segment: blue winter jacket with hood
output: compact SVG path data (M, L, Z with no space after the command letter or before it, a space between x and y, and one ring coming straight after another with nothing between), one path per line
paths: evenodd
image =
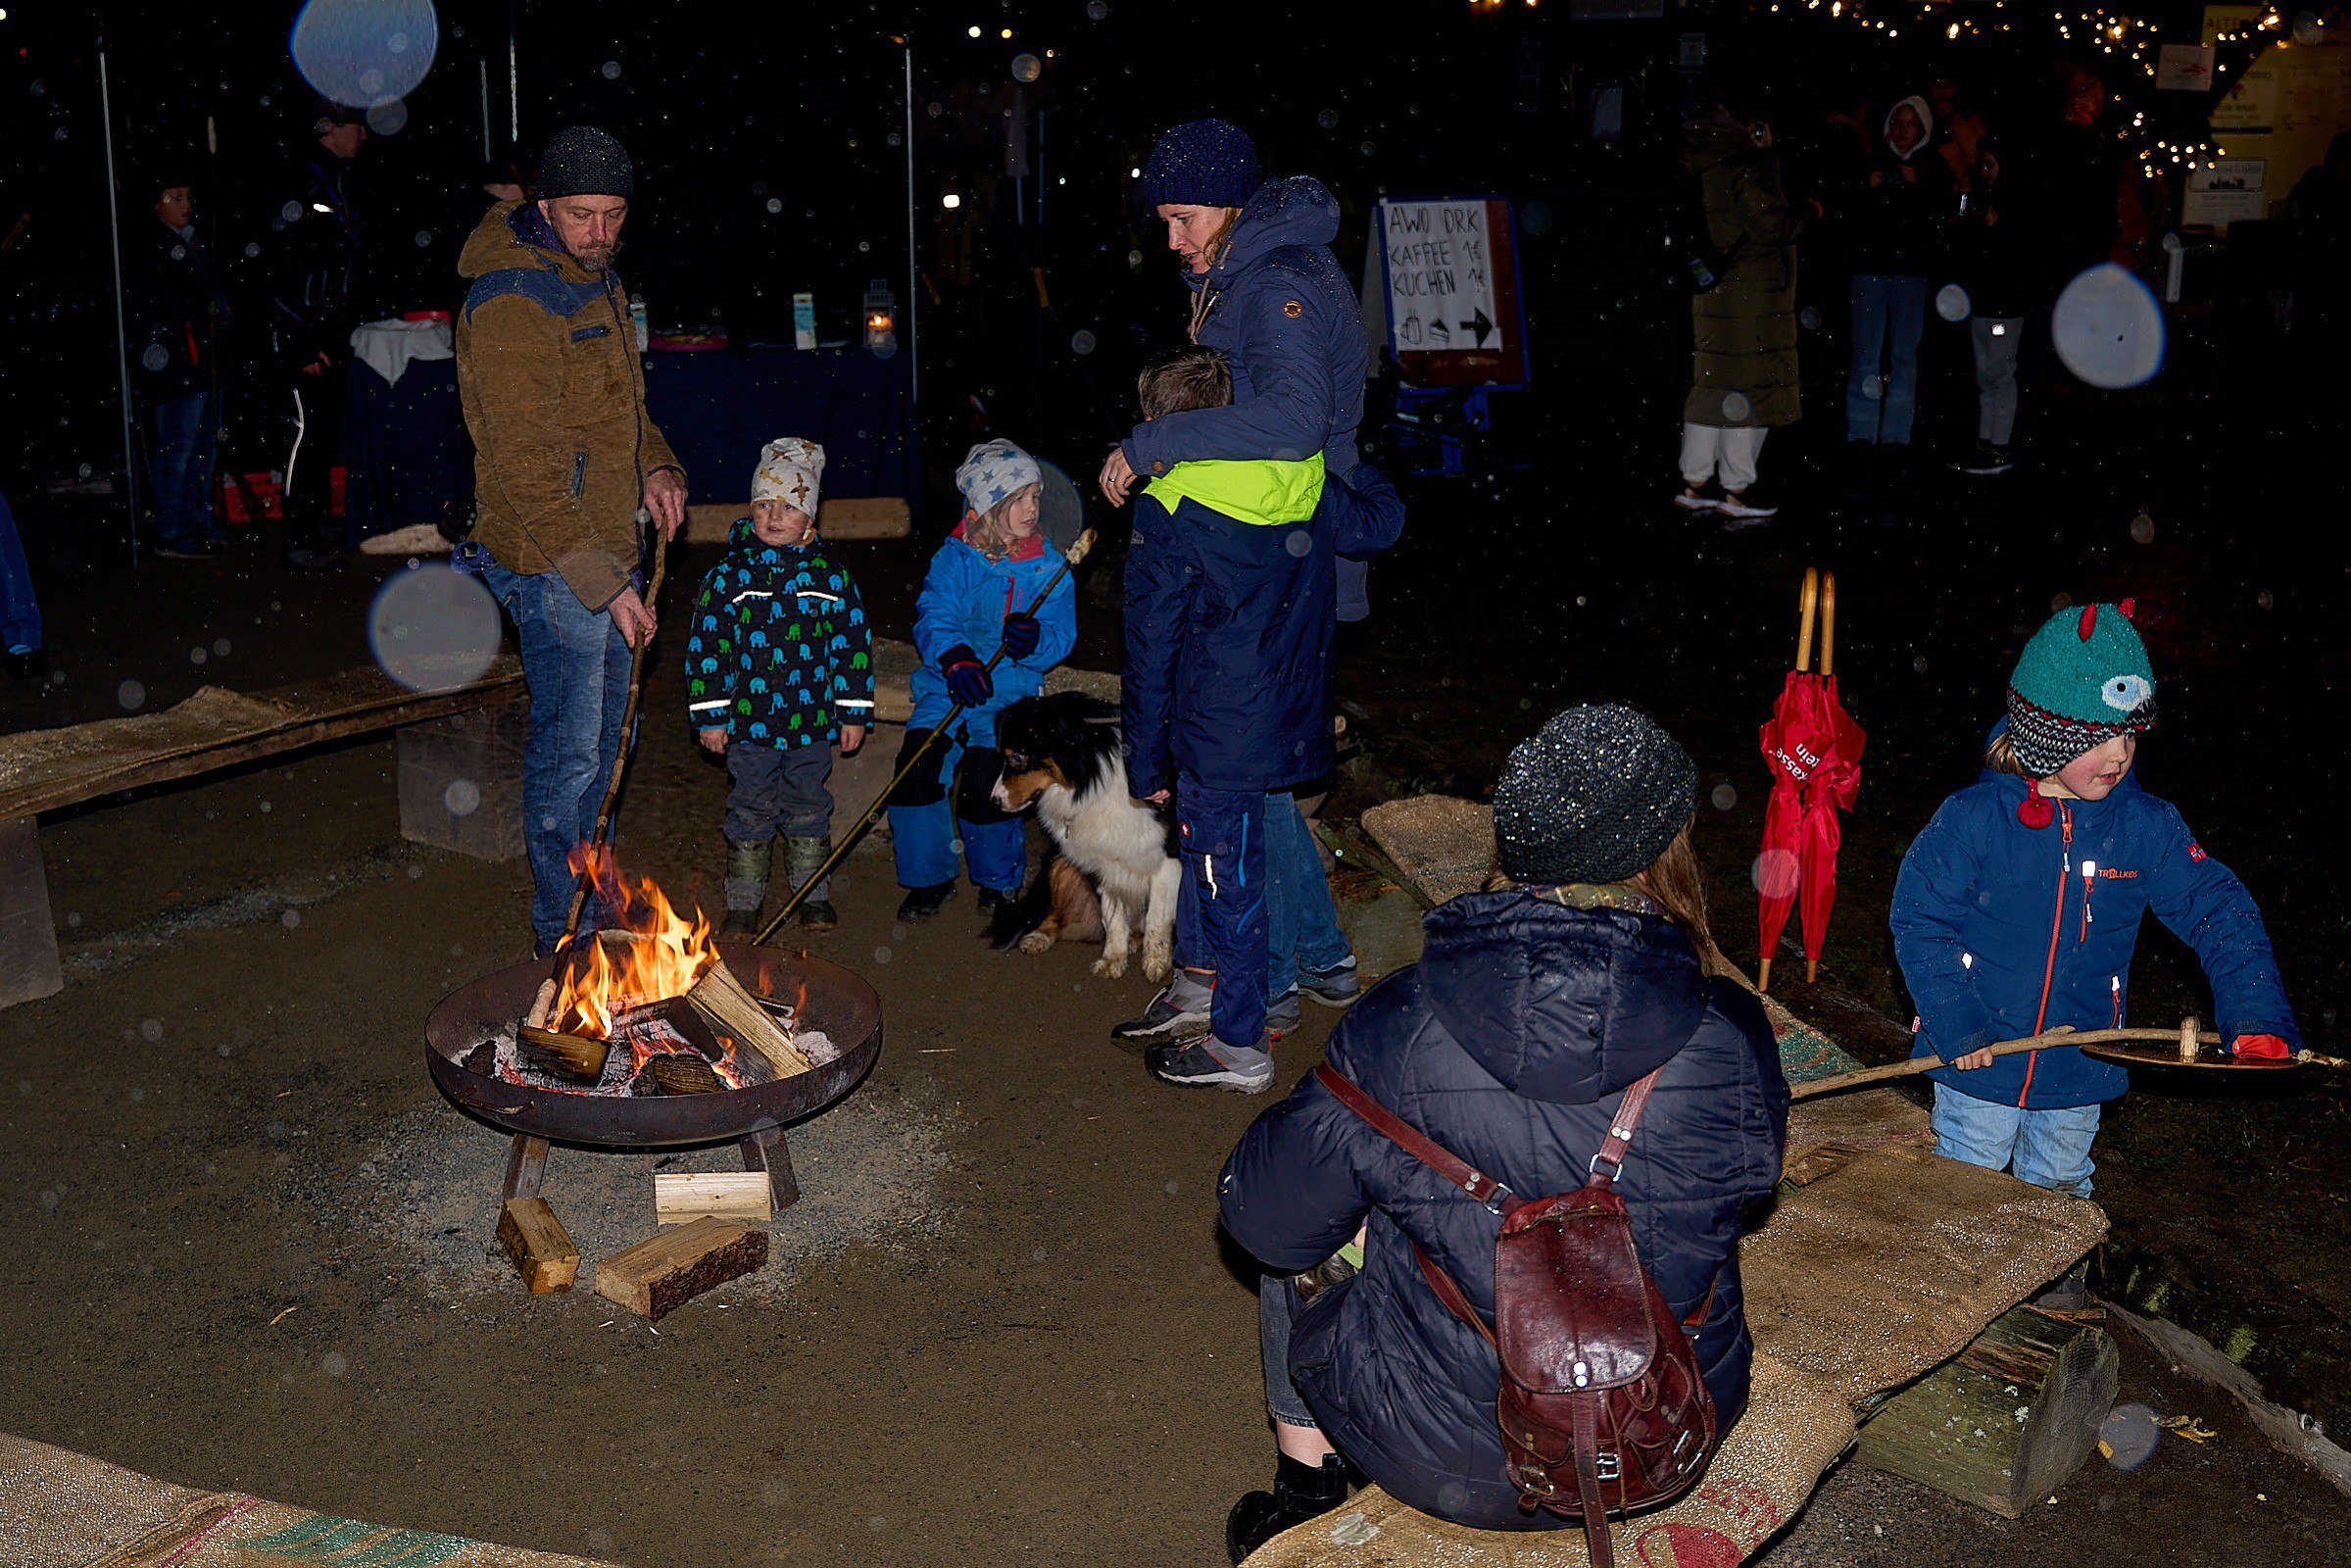
M1770 1028L1756 1000L1731 982L1706 979L1686 936L1662 915L1626 908L1575 908L1518 891L1464 895L1429 912L1423 961L1381 982L1347 1015L1328 1044L1329 1061L1392 1111L1528 1199L1581 1187L1627 1085L1663 1067L1620 1177L1641 1259L1678 1317L1714 1296L1694 1348L1726 1432L1745 1409L1752 1354L1736 1248L1749 1207L1771 1197L1780 1175L1788 1095ZM1521 1515L1496 1426L1497 1360L1489 1345L1439 1301L1416 1268L1414 1244L1445 1268L1491 1322L1496 1217L1347 1110L1310 1076L1247 1131L1219 1178L1223 1221L1235 1239L1273 1271L1298 1272L1322 1261L1368 1220L1363 1271L1309 1301L1293 1325L1291 1375L1331 1440L1377 1483L1410 1505L1481 1529L1555 1529L1557 1517Z
M1229 243L1205 274L1184 273L1188 288L1212 295L1194 340L1224 353L1231 365L1234 400L1230 405L1172 414L1137 426L1122 445L1133 471L1148 481L1186 461L1304 460L1321 452L1330 474L1347 475L1354 468L1370 353L1355 293L1328 248L1338 233L1340 211L1336 197L1316 178L1298 177L1266 182L1246 205L1230 232ZM1361 566L1339 567L1342 617L1361 616Z
M912 704L909 728L935 727L955 705L938 662L958 644L969 647L984 663L1001 646L1003 621L1008 614L1025 612L1064 563L1040 536L1034 534L1005 557L993 561L967 542L960 522L934 556L918 597L912 638L920 661L909 681ZM995 744L995 717L1014 701L1040 693L1044 675L1069 655L1076 637L1074 584L1066 575L1036 613L1040 626L1040 642L1026 659L1004 659L992 673L993 693L987 703L965 710L957 724L966 728L970 744L989 748Z
M2213 991L2215 1025L2225 1038L2270 1033L2299 1048L2300 1039L2259 910L2238 877L2198 846L2175 807L2147 793L2118 790L2101 801L2050 800L2050 821L2034 829L2018 814L2033 786L2005 774L1949 796L1904 857L1889 909L1896 956L1921 1020L1913 1054L1952 1059L1990 1044L2067 1025L2082 1030L2127 1026L2131 959L2141 918L2150 911L2197 953ZM1975 1099L2036 1109L2076 1106L2116 1099L2129 1087L2128 1070L2069 1047L2003 1055L1979 1070L1936 1069L1928 1076Z
M1400 527L1403 503L1378 469L1362 464L1344 479L1311 463L1180 464L1137 499L1125 577L1123 729L1130 788L1141 796L1173 782L1177 768L1211 788L1241 792L1269 790L1320 777L1333 765L1331 656L1335 627L1335 557L1347 551L1386 548Z

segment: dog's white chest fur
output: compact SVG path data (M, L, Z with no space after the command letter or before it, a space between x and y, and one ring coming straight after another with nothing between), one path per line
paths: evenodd
M1049 785L1038 797L1038 817L1071 859L1096 877L1104 892L1139 909L1148 906L1151 884L1165 860L1163 833L1157 818L1129 801L1123 759L1113 759L1102 776L1082 796L1058 784Z

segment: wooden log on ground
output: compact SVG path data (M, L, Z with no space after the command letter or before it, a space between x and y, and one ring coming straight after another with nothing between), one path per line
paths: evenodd
M706 1216L619 1251L597 1263L595 1293L655 1322L688 1299L765 1265L768 1254L768 1234L725 1220Z
M580 1253L546 1200L533 1197L509 1200L504 1203L496 1234L501 1246L533 1294L548 1294L571 1290L580 1265Z
M661 1225L680 1224L707 1216L735 1221L764 1224L772 1218L773 1188L767 1170L747 1170L740 1172L686 1173L658 1173L654 1176L657 1222Z
M39 999L63 990L63 975L34 818L26 815L0 820L0 1007Z
M2046 1497L2089 1455L2118 1391L2120 1352L2113 1340L2100 1327L2020 1306L1999 1317L1959 1355L1878 1406L1861 1427L1854 1455L1863 1464L1924 1484L2011 1519Z

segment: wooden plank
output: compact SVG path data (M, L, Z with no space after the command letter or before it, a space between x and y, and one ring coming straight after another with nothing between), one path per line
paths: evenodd
M28 815L0 820L0 1007L52 996L63 989L63 975L35 821Z
M910 536L912 518L909 505L902 496L823 498L817 519L819 534L834 541L862 541L900 539ZM733 523L750 514L751 502L697 504L689 507L684 538L694 544L723 544L728 540Z
M2112 1338L2096 1326L2018 1307L2003 1315L1956 1357L1882 1404L1860 1429L1855 1454L1860 1463L1914 1480L2012 1519L2048 1494L2089 1454L2117 1393L2120 1355Z
M687 1173L657 1173L654 1178L657 1223L663 1225L678 1224L708 1216L731 1220L765 1224L772 1218L772 1189L768 1173L762 1169L738 1172Z
M0 819L36 814L111 793L162 783L298 749L514 700L525 692L518 659L501 655L479 682L440 693L408 692L370 665L304 686L282 688L249 697L209 687L167 712L0 737ZM175 729L167 721L192 711L192 721Z
M534 1197L510 1200L504 1202L496 1236L533 1295L569 1291L574 1285L581 1259L579 1251L545 1200Z
M714 1217L704 1217L619 1251L597 1263L595 1293L655 1322L693 1297L763 1266L768 1256L768 1234Z

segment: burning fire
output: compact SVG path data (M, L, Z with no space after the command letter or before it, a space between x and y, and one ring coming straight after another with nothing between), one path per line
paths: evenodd
M560 986L556 1001L557 1029L589 1037L610 1038L614 1017L632 1007L685 994L718 959L707 918L686 919L676 912L659 886L650 878L623 876L610 851L579 848L571 853L573 874L593 863L595 889L609 920L602 941L584 932L586 955L559 966Z

